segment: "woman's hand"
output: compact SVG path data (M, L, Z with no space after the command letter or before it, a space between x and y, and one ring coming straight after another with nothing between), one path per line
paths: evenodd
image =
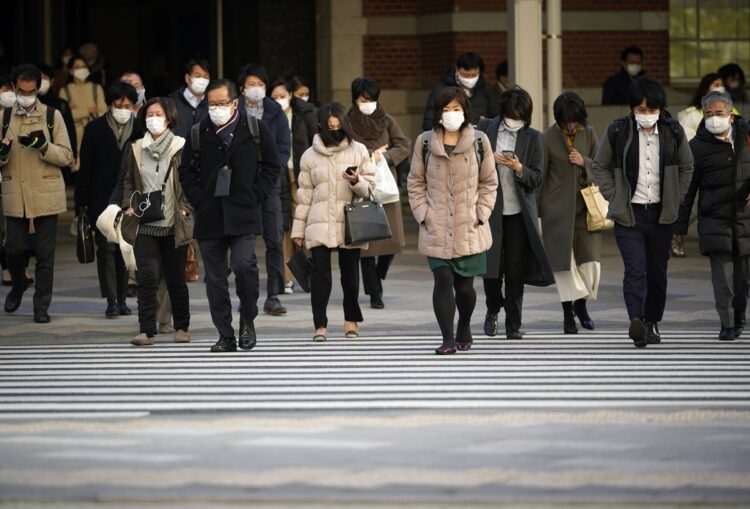
M91 116L97 117L98 115L98 110L96 105L92 106L91 105L88 109L89 112Z
M571 149L569 153L569 161L573 164L579 166L584 166L584 160L582 154L575 149Z
M131 208L127 208L123 213L128 216L132 216L135 214L133 209Z
M298 247L302 247L304 242L304 239L302 238L296 238L292 239L294 242Z
M342 174L344 178L352 184L356 184L359 178L359 175L357 170L355 170L350 174L345 171Z
M375 163L378 163L384 157L384 153L387 151L388 145L383 145L385 146L380 147L373 152L373 159Z
M514 171L516 174L520 174L523 170L523 166L515 155L511 157L500 154L495 153L494 155L496 163L507 167Z

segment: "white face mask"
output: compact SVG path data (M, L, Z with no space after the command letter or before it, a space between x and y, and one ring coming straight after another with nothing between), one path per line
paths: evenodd
M257 103L261 101L265 96L265 88L261 87L254 86L252 87L245 88L243 94L247 100L253 103Z
M36 100L36 95L31 95L33 96L19 96L17 97L17 101L20 107L25 109L30 107L35 104Z
M0 107L5 108L9 108L13 106L16 102L16 96L15 92L11 91L0 92Z
M51 84L50 80L48 79L42 79L39 89L39 95L46 95L50 88Z
M137 104L143 105L146 101L146 89L144 88L139 88L141 89L137 89L138 97Z
M299 96L299 100L300 99L306 102L309 102L310 96L308 95L302 95L304 96Z
M283 111L287 111L289 109L290 105L290 99L288 98L279 98L281 99L276 99L276 101L281 107Z
M726 132L730 127L730 117L715 116L705 119L706 128L709 132L715 135L720 135Z
M132 117L132 110L121 108L114 108L114 106L111 110L113 117L118 124L126 124ZM158 118L156 117L149 117L152 118Z
M90 73L88 69L86 68L80 68L73 71L73 74L75 78L81 81L84 81L89 77Z
M368 102L366 103L359 103L358 106L361 113L367 116L371 115L376 111L377 107L377 102Z
M443 112L440 122L447 131L451 132L455 132L459 130L464 122L465 118L463 112L457 111L452 111L450 112Z
M218 126L222 126L226 124L230 119L232 115L231 106L218 106L213 109L209 109L209 115L210 119L214 125Z
M165 117L156 116L146 117L146 126L148 131L154 136L158 136L162 134L166 129L166 121Z
M626 67L626 72L632 77L634 77L641 73L642 67L640 64L627 64Z
M659 113L651 115L635 114L636 121L641 128L645 129L649 129L653 127L657 122L659 118Z
M190 82L190 89L194 95L202 96L205 91L210 81L207 78L191 77Z
M717 87L709 91L712 92L726 93L726 88L723 86L719 86L721 87Z
M516 132L523 128L525 124L524 120L520 120L512 119L507 117L503 117L503 122L508 129L508 130L512 132Z
M479 80L479 76L472 78L467 78L463 77L459 74L457 74L457 78L459 83L465 88L470 90L474 88Z

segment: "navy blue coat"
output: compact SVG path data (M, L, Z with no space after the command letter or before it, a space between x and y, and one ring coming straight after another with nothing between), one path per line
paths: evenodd
M177 109L178 119L176 128L174 130L174 134L185 138L189 138L191 128L194 124L202 121L208 118L208 111L205 94L197 108L193 108L191 104L184 98L184 91L187 85L184 85L168 96L173 100Z

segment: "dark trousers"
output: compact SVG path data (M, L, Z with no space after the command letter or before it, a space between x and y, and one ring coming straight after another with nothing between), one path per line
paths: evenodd
M187 331L190 323L189 294L185 278L185 265L187 253L187 245L176 248L174 235L163 237L154 237L146 235L138 235L135 243L134 250L137 266L137 294L140 331L150 336L156 335L158 331L156 320L157 306L157 295L160 279L160 272L163 273L172 307L174 329Z
M506 312L505 324L507 332L520 330L522 319L522 309L527 262L531 255L531 250L522 215L518 214L503 216L502 245L502 251L500 259L499 278L484 278L483 282L486 300L487 313L497 314L503 306ZM503 277L505 281L505 297L503 297Z
M635 220L635 227L626 227L616 223L614 232L624 265L623 294L630 320L637 317L646 321L655 323L662 320L666 301L667 281L667 268L673 230L673 224L658 224L662 207L656 206L647 207L632 204Z
M267 274L267 295L272 296L284 293L284 262L282 242L284 237L282 209L280 195L280 180L274 187L270 195L262 204L262 215L263 237L266 249L265 254L265 262Z
M53 290L54 264L58 216L56 215L33 218L36 234L36 240L35 292L33 300L34 309L47 310L50 304ZM25 285L26 278L25 273L28 262L26 253L27 239L29 235L29 220L25 218L6 217L6 233L5 246L7 266L12 278L14 288L20 291Z
M746 309L748 297L748 264L749 258L745 256L739 256L735 246L735 253L710 254L711 276L715 299L715 305L720 318L722 327L735 327L735 314L744 315Z
M464 343L472 340L470 327L471 319L476 302L476 295L473 285L474 278L461 276L448 267L442 266L433 270L434 283L433 298L433 307L442 335L443 346L455 347L457 339ZM458 309L459 316L456 334L454 334L454 320L456 309Z
M331 249L324 246L317 246L310 250L312 256L311 301L315 328L327 327L328 321L326 312L332 288ZM358 303L359 283L359 267L360 249L343 249L338 249L338 254L341 286L343 291L343 302L345 321L356 322L363 322L363 317Z
M118 303L124 304L126 300L128 273L119 246L108 242L105 236L94 228L95 236L97 270L100 288L101 296L107 299L116 299Z
M371 257L361 258L360 261L364 291L366 295L382 295L383 291L382 282L395 255L383 255L378 257Z
M227 257L229 252L231 268L235 276L236 293L240 301L240 317L252 325L258 313L257 303L259 295L259 274L255 251L257 238L252 234L198 240L204 264L206 289L212 320L221 337L231 338L235 336L232 324L232 306L229 291Z

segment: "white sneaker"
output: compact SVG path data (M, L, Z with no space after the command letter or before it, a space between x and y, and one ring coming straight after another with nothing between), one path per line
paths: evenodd
M294 282L289 282L285 284L285 288L284 293L287 294L293 294L294 292L294 288L293 290L294 284Z

